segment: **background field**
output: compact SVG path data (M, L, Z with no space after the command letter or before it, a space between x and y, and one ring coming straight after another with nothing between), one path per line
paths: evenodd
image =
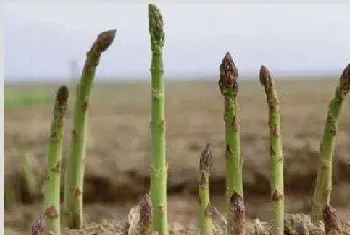
M126 220L126 214L139 197L148 190L150 168L150 141L149 137L150 105L149 83L127 83L98 84L94 87L89 114L89 143L86 158L86 173L84 190L85 209L87 221L115 217ZM209 80L192 82L167 82L166 87L167 156L169 161L169 220L184 223L196 220L197 206L197 188L199 155L207 142L211 143L214 156L214 165L211 188L214 204L222 212L224 208L224 145L223 101L214 77ZM26 192L21 175L19 152L14 143L13 136L20 133L29 162L39 182L42 181L45 166L47 147L54 97L58 85L38 85L24 86L7 85L5 89L5 184L6 192L14 188L20 195L15 206L5 212L5 234L27 234L32 220L40 214L42 197L39 184L35 195L31 196ZM319 145L328 104L334 92L337 82L337 77L327 80L278 80L278 89L281 103L282 121L282 133L285 161L285 183L287 212L309 212L318 159ZM240 119L242 138L242 155L244 159L244 185L247 214L250 218L268 219L270 210L269 197L269 162L267 118L268 114L264 91L257 80L239 82ZM339 125L334 164L334 184L332 196L332 203L338 210L341 219L350 221L350 103L348 98L344 103L344 107ZM65 143L64 158L68 157L68 151L73 113L74 90L71 86L70 104L65 123Z

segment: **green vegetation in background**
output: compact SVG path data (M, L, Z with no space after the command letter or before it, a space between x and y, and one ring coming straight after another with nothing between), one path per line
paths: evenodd
M49 104L53 104L55 99L55 97L49 92L37 89L20 89L16 92L15 89L9 89L7 90L5 86L4 101L4 109L10 109L30 107Z

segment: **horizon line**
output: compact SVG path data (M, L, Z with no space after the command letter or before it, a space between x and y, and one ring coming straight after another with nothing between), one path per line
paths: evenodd
M68 76L46 76L42 75L38 76L28 75L30 76L4 76L4 82L33 82L40 82L44 81L48 82L57 81L70 81L75 79ZM282 76L286 76L297 77L306 76L310 77L317 76L334 76L338 75L339 71L335 70L328 70L318 71L310 70L298 71L276 70L273 71L273 75ZM207 73L197 74L193 73L187 74L178 73L176 74L174 73L170 75L164 75L167 79L172 80L197 80L205 78L214 77L219 76L219 73ZM118 81L137 80L143 80L151 75L149 74L116 74L114 75L96 75L99 79L108 80L106 81L114 80ZM240 77L244 79L248 79L254 76L255 77L259 72L251 72L241 72Z

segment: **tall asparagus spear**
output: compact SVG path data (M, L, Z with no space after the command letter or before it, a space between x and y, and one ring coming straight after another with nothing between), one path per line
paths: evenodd
M210 201L210 192L209 183L212 160L212 154L210 148L210 144L207 144L206 147L202 153L200 158L200 162L199 166L200 170L199 196L200 202L200 235L212 235L213 233L212 217Z
M268 104L269 110L269 118L270 140L270 150L271 172L271 195L273 214L273 218L272 235L283 235L284 231L284 194L283 171L283 155L282 140L280 130L280 113L279 102L277 94L275 82L271 75L269 71L265 66L261 66L260 73L260 83L264 86Z
M319 163L318 170L312 203L312 218L313 222L320 221L322 220L322 211L325 206L330 203L330 198L332 187L332 163L336 139L336 135L339 117L341 113L342 108L344 99L349 92L350 88L350 63L344 70L339 80L339 83L336 89L334 98L331 100L328 111L326 121L324 126L323 135L322 141L320 147L320 159Z
M238 77L238 71L229 52L228 51L222 60L220 67L220 73L219 88L225 100L225 111L224 115L225 127L226 151L226 186L227 208L227 234L233 234L234 218L233 212L234 206L234 201L230 199L234 194L238 194L243 199L243 191L242 168L240 152L240 131L238 113L238 103L237 99L238 91L238 85L237 81Z
M74 128L72 132L72 137L71 152L67 164L65 188L65 198L64 202L65 214L65 223L70 228L77 229L81 229L83 220L82 213L82 199L83 187L84 171L85 167L84 162L85 158L86 138L86 133L87 111L89 104L89 100L96 71L102 53L107 50L114 40L116 32L116 30L109 30L99 34L96 40L86 55L86 59L79 85L78 84L75 103L74 120Z
M61 167L62 149L63 139L64 133L63 134L64 119L63 121L67 108L67 101L69 96L69 92L67 86L62 86L57 90L56 102L54 108L54 112L53 119L51 127L51 131L49 147L47 161L47 179L45 187L44 197L45 219L45 225L46 230L45 234L52 234L59 235L61 234L60 221L60 195L61 173Z
M164 36L162 15L157 6L153 4L149 4L149 31L150 35L152 56L151 67L151 77L152 75L151 84L152 93L151 112L151 134L152 156L151 191L151 196L153 208L153 230L158 232L161 235L168 235L167 216L167 168L165 148L165 128L164 105L164 85L163 76L164 72L163 68L162 49L164 45Z

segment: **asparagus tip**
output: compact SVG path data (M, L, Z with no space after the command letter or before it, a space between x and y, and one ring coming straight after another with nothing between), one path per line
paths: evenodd
M233 193L230 199L230 203L233 207L233 215L234 221L233 223L235 234L240 234L238 235L244 234L245 220L245 208L244 201L242 196L236 192L233 192Z
M297 234L302 235L309 235L309 231L304 221L302 221L298 227L297 230Z
M32 232L31 230L31 235L44 235L44 216L40 215L42 216L39 216L32 224L32 228L31 226Z
M350 62L343 71L343 72L340 78L340 85L339 87L342 92L343 96L347 95L350 89Z
M98 35L96 40L93 46L93 48L100 53L106 51L113 42L115 38L116 32L118 30L114 29L111 29L113 30L108 30L103 32L99 34Z
M259 76L260 82L263 86L266 86L270 84L272 80L271 77L270 71L263 65L261 65Z
M62 104L66 103L69 97L69 91L67 87L68 86L63 85L59 87L57 94L56 100L61 104Z
M243 197L236 192L234 192L231 197L230 200L234 207L235 214L239 214L243 212L244 212L245 208L244 204Z
M339 229L338 224L338 220L336 212L336 209L329 205L326 205L323 210L323 211L322 215L325 226L325 229L326 233L327 233L332 230L337 230Z
M158 42L163 42L164 38L163 19L162 15L158 7L154 4L149 4L149 31L153 40L155 40Z
M236 93L238 89L237 78L238 80L238 70L234 63L233 59L230 53L228 52L227 52L222 60L222 62L220 66L220 73L219 86L221 91L224 96L226 89L233 88L233 89Z
M150 195L147 193L141 198L140 205L140 219L144 221L151 221L152 211L152 203Z
M209 171L211 166L212 159L212 155L211 148L210 150L211 144L209 143L207 143L205 148L201 154L200 161L200 170L205 170Z

